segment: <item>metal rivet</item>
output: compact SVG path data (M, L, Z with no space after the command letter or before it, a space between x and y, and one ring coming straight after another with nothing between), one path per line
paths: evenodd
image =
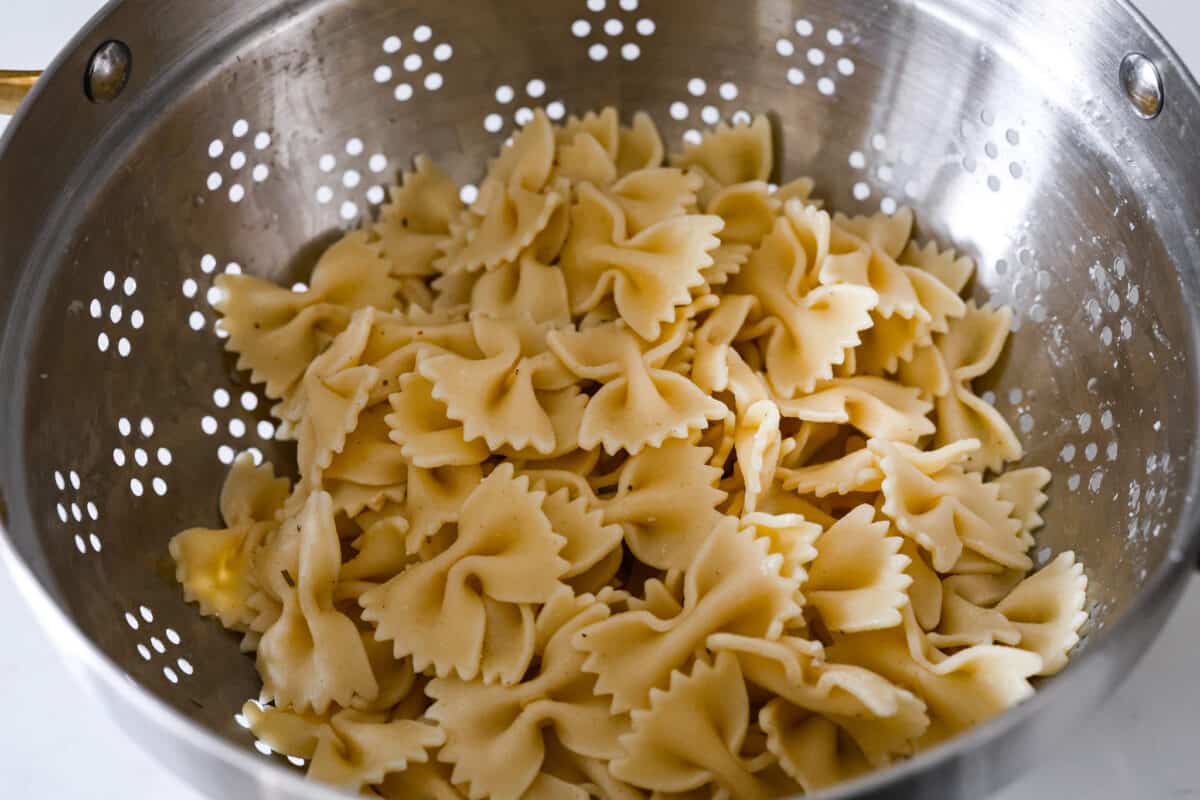
M116 99L124 89L129 79L132 65L132 55L127 45L119 41L110 40L99 47L90 59L85 80L85 91L89 100L95 103L106 103Z
M1121 84L1135 112L1144 119L1153 119L1161 113L1164 103L1163 81L1157 66L1146 56L1140 53L1129 53L1121 62L1119 73Z

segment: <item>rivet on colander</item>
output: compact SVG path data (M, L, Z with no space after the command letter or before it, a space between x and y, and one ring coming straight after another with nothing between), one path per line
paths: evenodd
M1164 103L1164 89L1161 74L1155 64L1146 56L1140 53L1129 53L1121 62L1119 75L1122 86L1135 112L1144 119L1153 119L1161 113Z
M116 99L124 89L128 81L132 65L132 55L127 45L119 41L110 40L99 47L90 59L85 79L85 91L89 99L95 103L106 103Z

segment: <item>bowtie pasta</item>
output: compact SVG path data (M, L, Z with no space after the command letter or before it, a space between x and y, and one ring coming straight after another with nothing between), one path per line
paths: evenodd
M418 158L379 216L326 250L302 293L245 274L218 277L229 349L275 404L281 438L296 441L295 482L244 456L233 464L219 502L224 528L182 531L169 543L186 599L243 637L263 679L262 694L243 709L254 733L276 751L307 762L309 776L367 796L443 798L763 798L811 792L907 757L1028 698L1032 679L1062 670L1084 619L1084 569L1068 551L1037 572L1029 555L1050 474L1040 467L1006 468L1024 454L1011 428L971 385L995 367L1010 331L1010 311L961 299L974 263L939 245L912 242L913 212L847 218L824 210L808 179L772 186L774 143L767 118L715 130L671 156L645 113L624 127L612 108L554 125L540 110L497 156L471 205L430 159Z

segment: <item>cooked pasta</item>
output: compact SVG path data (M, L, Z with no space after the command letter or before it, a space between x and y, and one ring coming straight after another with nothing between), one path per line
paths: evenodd
M243 710L253 732L276 751L307 762L309 776L367 796L446 798L764 798L817 790L912 755L1029 697L1033 678L1062 670L1086 618L1084 569L1068 551L1037 572L1030 554L1051 475L1041 467L1007 468L1024 454L1010 426L972 387L996 366L1010 331L1011 311L961 299L975 265L952 250L912 241L913 212L847 218L824 210L807 178L776 187L772 129L765 117L716 129L670 156L650 117L638 113L627 128L612 108L554 125L540 110L491 163L475 201L464 207L457 187L429 158L418 158L377 219L328 248L300 294L245 275L219 277L228 349L275 404L281 438L296 442L295 482L244 455L233 464L219 502L224 528L184 530L169 544L186 600L236 632L254 655L264 688Z

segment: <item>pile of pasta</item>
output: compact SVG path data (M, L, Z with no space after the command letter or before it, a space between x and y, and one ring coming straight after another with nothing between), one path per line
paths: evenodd
M245 274L219 277L228 347L276 405L281 437L296 442L294 482L244 456L233 465L219 501L225 528L184 530L169 545L187 599L243 637L263 680L262 696L243 708L253 732L277 752L307 761L309 776L370 796L448 798L761 798L813 791L913 754L1017 703L1034 692L1030 679L1062 670L1085 617L1083 567L1065 552L1037 572L1029 555L1050 475L1044 468L1007 469L1023 449L1005 421L971 386L997 363L1010 329L1011 311L961 300L974 264L934 244L912 244L912 212L851 218L826 212L804 179L776 187L769 121L718 127L669 157L650 117L638 113L626 127L609 108L556 126L541 111L500 151L468 208L453 181L420 157L376 220L346 235L323 254L305 291L292 291Z

